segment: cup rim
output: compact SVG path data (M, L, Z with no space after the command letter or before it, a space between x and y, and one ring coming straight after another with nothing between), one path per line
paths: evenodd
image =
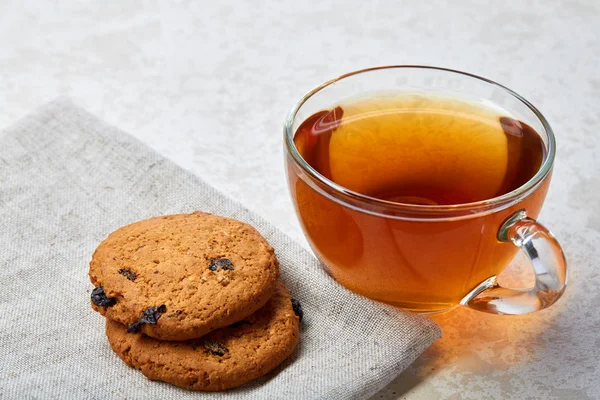
M351 204L344 202L348 206L363 212L379 215L392 215L400 218L403 214L412 215L416 213L425 215L432 214L442 218L452 215L462 215L467 214L471 216L485 212L505 204L511 204L523 195L528 193L537 187L551 171L556 151L556 145L554 133L548 121L536 107L523 97L507 87L484 77L458 70L440 67L421 65L386 65L357 70L341 75L325 82L309 91L298 101L287 115L284 125L284 139L287 150L296 164L309 176L334 192L333 199L338 202L342 199L351 199ZM294 133L292 127L298 112L307 100L325 88L348 77L369 72L388 69L426 69L447 72L475 79L500 88L518 100L530 109L542 125L547 135L548 147L547 155L536 174L527 182L514 190L493 198L473 202L450 205L424 205L392 202L365 195L347 188L334 182L321 174L306 162L300 154L293 140Z

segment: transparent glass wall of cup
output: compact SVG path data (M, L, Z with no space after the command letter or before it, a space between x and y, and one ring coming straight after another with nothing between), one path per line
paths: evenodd
M564 291L567 283L566 261L558 242L547 229L536 221L549 186L555 154L555 139L547 121L535 107L511 90L486 79L458 71L422 66L392 66L374 68L350 73L325 83L306 94L288 115L284 128L285 160L290 191L302 227L311 247L333 277L344 286L367 297L417 312L440 312L461 304L485 312L501 314L522 314L546 308L558 300ZM396 203L365 196L342 187L323 176L304 161L294 143L294 134L301 123L316 112L333 108L345 99L382 92L410 92L443 94L499 106L510 113L511 117L526 123L538 132L545 146L546 156L535 176L518 189L489 200L457 205L416 205ZM509 263L520 248L528 255L535 273L535 287L528 289L514 289L501 287L495 278Z

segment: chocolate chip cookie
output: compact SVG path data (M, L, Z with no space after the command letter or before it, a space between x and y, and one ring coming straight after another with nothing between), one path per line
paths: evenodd
M125 363L140 370L149 379L167 382L187 389L211 391L223 390L239 386L266 374L277 366L292 353L299 340L299 319L294 311L289 294L283 285L279 283L273 296L264 307L246 318L226 328L217 330L199 339L180 342L159 341L140 333L128 333L126 325L106 319L106 331L111 347Z
M152 337L163 340L186 340L200 337L216 329L228 326L247 317L265 305L273 294L279 274L279 265L272 248L252 226L236 220L199 212L184 214L155 217L125 226L112 233L101 243L92 256L89 273L90 279L96 288L91 292L92 307L109 319L126 325L130 332L140 331Z

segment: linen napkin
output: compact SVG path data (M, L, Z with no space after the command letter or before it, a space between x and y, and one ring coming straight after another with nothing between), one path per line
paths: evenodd
M0 134L0 398L96 399L117 398L137 399L162 398L195 399L344 399L365 398L377 392L404 370L421 352L440 336L440 330L433 322L363 298L341 287L324 272L315 258L276 228L194 176L165 159L129 135L104 123L64 98L52 102ZM282 278L293 296L300 300L305 313L299 348L283 365L265 377L237 389L222 393L191 392L160 382L152 382L125 364L112 352L104 333L104 318L91 310L88 263L95 248L110 232L125 224L157 215L189 212L201 210L245 221L256 227L273 246L280 261Z

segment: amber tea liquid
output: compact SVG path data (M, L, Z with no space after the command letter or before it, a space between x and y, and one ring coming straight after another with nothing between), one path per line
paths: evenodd
M545 144L534 129L497 108L457 98L416 94L382 95L348 101L308 117L296 130L294 142L304 160L325 177L346 188L364 195L393 202L426 205L455 205L491 199L519 188L537 173L545 157ZM313 248L339 282L353 290L379 300L417 311L436 311L454 305L480 282L500 272L514 255L517 247L497 240L496 233L504 218L519 208L526 208L530 216L537 217L547 189L547 183L533 194L504 212L464 219L421 222L377 216L351 209L320 195L293 174L288 173L301 222Z

